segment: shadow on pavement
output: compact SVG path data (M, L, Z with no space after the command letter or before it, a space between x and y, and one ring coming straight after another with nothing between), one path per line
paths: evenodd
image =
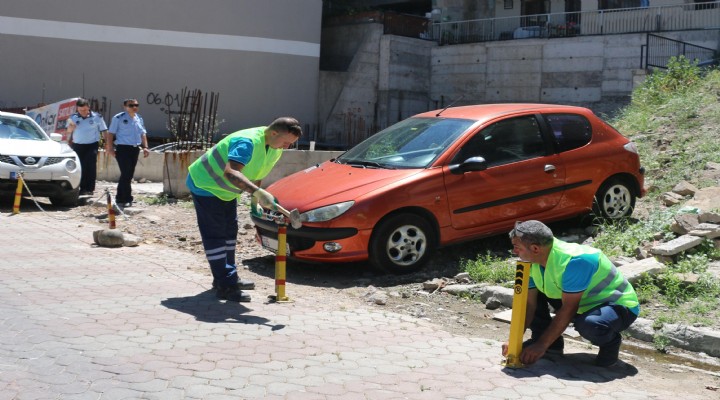
M519 369L503 368L503 372L516 378L546 376L547 375L552 376L560 380L575 381L584 381L596 383L605 383L624 378L636 375L639 371L636 367L623 361L621 361L610 367L600 367L593 365L596 354L584 353L574 353L561 356L548 356L542 359L535 364L524 368Z
M239 303L218 300L215 296L213 291L209 290L193 296L171 298L161 301L161 304L167 308L175 310L194 316L198 321L212 323L227 323L227 322L248 324L263 325L270 327L272 331L283 329L286 326L282 324L271 324L268 319L252 315L246 315L244 314L252 310Z

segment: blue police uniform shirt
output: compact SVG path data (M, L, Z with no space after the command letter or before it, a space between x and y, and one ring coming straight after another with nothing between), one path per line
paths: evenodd
M231 139L228 150L228 160L230 160L246 165L250 162L254 146L253 145L251 140L247 138L241 137L237 138ZM203 189L196 187L189 173L186 180L186 184L188 188L194 195L209 197L215 196L210 192Z
M70 116L70 119L75 126L72 136L73 142L79 144L88 144L97 143L100 139L100 133L108 129L101 115L98 113L90 111L90 112L87 118L82 117L79 113L75 113Z
M127 112L121 112L113 117L108 131L115 136L114 143L118 145L128 145L137 146L142 143L142 134L146 134L143 120L139 114L135 114L135 117L131 117Z

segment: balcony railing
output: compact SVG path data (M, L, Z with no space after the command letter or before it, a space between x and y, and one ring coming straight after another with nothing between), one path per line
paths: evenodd
M657 32L706 29L720 29L720 1L669 6L600 10L560 13L555 13L509 17L448 22L437 22L432 24L429 34L431 39L442 45L528 38L547 38L649 32Z

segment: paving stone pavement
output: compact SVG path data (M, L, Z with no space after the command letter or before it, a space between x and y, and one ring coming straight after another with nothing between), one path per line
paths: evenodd
M92 245L92 231L101 228L67 220L57 220L37 211L16 215L0 214L0 399L344 399L597 399L652 399L701 398L649 375L628 363L612 370L591 366L595 350L542 361L529 368L514 370L501 367L498 343L484 338L455 336L426 321L371 308L334 307L333 301L313 302L298 298L291 304L269 304L264 299L269 293L253 293L253 302L244 304L220 302L206 289L208 278L186 268L188 263L204 261L175 250L148 245L131 248L102 249Z

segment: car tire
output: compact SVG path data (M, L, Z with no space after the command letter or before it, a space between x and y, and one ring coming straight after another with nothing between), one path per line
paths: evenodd
M422 268L436 250L435 233L430 223L424 218L416 214L402 213L390 217L380 222L374 230L370 240L369 257L371 264L375 267L383 271L395 274L403 274L413 272Z
M74 207L78 205L79 195L79 188L76 189L69 192L66 192L61 195L53 196L49 198L52 205L58 207Z
M632 214L636 200L636 196L631 187L626 181L618 178L612 178L602 184L594 198L593 211L596 216L605 219L612 220L616 220L628 217Z

